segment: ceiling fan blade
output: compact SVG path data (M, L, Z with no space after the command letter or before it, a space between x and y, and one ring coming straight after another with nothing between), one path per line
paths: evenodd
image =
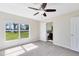
M39 9L31 7L27 7L34 10L39 10Z
M44 14L42 15L46 17L47 16L45 12Z
M40 13L38 12L34 14L34 16Z
M42 3L41 8L44 9L45 9L45 8L47 4L48 3Z
M57 10L55 9L46 9L43 11L50 12L55 12Z

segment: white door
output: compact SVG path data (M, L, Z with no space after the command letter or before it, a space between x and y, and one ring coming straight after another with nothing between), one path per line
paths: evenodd
M79 51L79 18L73 18L71 21L71 46L72 50Z

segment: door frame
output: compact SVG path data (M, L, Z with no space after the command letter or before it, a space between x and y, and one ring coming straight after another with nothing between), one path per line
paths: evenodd
M50 22L46 22L46 41L47 39L47 23L52 23L52 27L53 26L53 22L52 21ZM54 40L50 41L53 42L53 41ZM53 29L52 32L53 34Z

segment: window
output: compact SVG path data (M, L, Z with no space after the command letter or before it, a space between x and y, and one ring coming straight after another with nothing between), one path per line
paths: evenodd
M20 24L20 37L23 38L28 38L29 36L29 25L24 24Z
M19 34L18 31L19 29L18 24L12 23L7 23L6 26L6 40L13 40L18 39Z
M28 38L29 36L29 25L23 24L10 23L8 23L4 26L6 26L6 40L15 40L20 38L18 37L23 38Z

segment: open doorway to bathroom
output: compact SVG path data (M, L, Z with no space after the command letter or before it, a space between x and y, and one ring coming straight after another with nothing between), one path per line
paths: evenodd
M46 28L47 40L49 42L53 42L53 23L52 22L48 22L47 24L46 22Z

